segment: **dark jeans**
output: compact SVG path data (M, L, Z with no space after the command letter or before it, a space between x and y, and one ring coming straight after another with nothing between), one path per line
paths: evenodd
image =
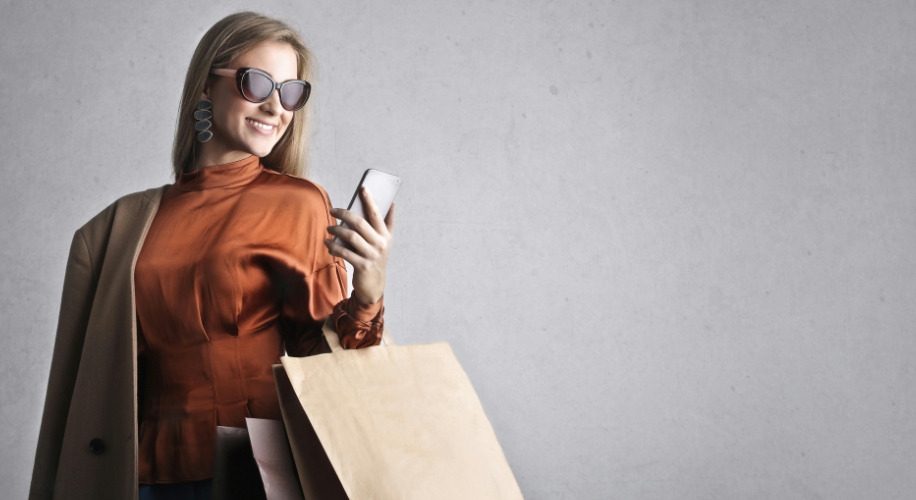
M211 500L211 495L212 479L172 484L139 485L139 500Z

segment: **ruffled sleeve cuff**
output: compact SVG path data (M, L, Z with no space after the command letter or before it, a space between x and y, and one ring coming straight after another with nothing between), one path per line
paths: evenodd
M341 301L334 307L332 314L332 320L342 347L346 349L353 349L371 346L380 344L384 323L384 297L374 304L364 304L352 296Z

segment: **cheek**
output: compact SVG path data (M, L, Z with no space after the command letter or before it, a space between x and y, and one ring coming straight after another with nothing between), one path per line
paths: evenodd
M214 102L214 113L215 125L224 130L231 130L239 128L243 125L243 118L246 112L245 106L238 103L229 101L231 102L224 102L218 109Z
M287 131L289 129L293 122L293 113L290 112L288 115L284 114L285 115L282 127L281 135Z

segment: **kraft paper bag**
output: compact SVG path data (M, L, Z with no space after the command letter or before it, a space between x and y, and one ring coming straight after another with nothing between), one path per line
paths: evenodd
M324 334L332 352L301 358L281 357L281 365L273 365L284 421L305 498L309 500L349 499L353 500L522 499L521 492L471 383L447 343L397 346L387 338L386 345L354 350L342 350L336 334L326 322Z
M260 474L267 500L303 500L303 497L283 422L278 420L251 418L245 418L250 438L252 452Z

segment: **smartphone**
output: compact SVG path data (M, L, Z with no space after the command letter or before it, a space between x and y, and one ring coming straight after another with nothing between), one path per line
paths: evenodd
M355 191L347 209L357 215L366 219L366 213L361 200L359 193L362 187L366 187L372 199L379 211L383 220L387 215L390 207L393 202L401 183L401 179L397 176L372 169L367 169L364 173ZM336 236L335 241L349 248L349 244ZM341 226L348 227L345 223L341 222Z

